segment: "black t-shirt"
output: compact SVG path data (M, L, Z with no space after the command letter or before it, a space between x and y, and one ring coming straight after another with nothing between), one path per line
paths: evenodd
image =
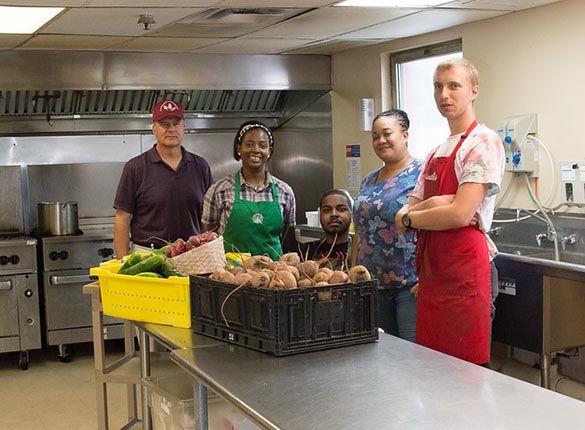
M319 261L325 258L329 254L328 260L331 264L334 270L338 270L349 265L349 254L351 250L351 239L348 239L348 241L344 243L336 243L331 250L331 244L327 243L326 240L315 241L306 243L303 251L304 255L308 251L309 259ZM325 265L324 261L321 265Z

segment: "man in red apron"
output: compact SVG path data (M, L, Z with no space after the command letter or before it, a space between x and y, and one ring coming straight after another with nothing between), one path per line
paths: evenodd
M473 103L478 94L479 86L477 70L470 62L464 59L442 61L434 72L434 97L440 113L448 120L451 136L427 156L421 177L409 200L397 215L396 223L399 230L418 229L416 265L419 278L417 306L417 343L476 364L488 364L490 355L490 273L488 243L485 233L491 224L495 199L503 173L504 155L503 146L497 134L476 121Z

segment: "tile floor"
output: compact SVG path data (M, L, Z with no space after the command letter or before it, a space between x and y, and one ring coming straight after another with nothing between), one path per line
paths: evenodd
M92 344L79 344L73 346L74 358L70 363L62 363L57 358L56 349L30 351L30 365L28 370L22 371L17 364L17 357L15 353L0 354L0 430L95 430L97 426L96 398ZM108 389L111 429L120 429L126 422L126 396L125 385L108 384ZM108 342L108 358L113 360L123 354L123 342Z
M71 363L62 363L57 359L55 348L31 352L29 370L21 371L17 364L17 356L13 353L0 354L0 430L95 430L97 426L96 395L94 378L92 344L79 344L73 346L75 356ZM497 370L509 375L535 384L539 384L539 372L536 368L506 358L501 350L494 350L492 366ZM110 423L110 429L119 429L127 422L126 411L126 394L124 385L108 384ZM553 375L553 387L558 386L560 392L585 401L585 384L574 383L566 385L566 380ZM108 360L114 360L123 354L123 343L119 341L110 341L107 345Z

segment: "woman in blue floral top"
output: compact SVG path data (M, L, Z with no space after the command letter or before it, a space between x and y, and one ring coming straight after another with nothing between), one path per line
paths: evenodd
M415 255L415 247L412 234L402 234L397 231L394 221L397 212L408 200L409 194L415 185L420 172L422 161L412 157L407 148L409 121L407 114L400 110L390 110L376 115L372 127L372 142L375 153L384 162L384 166L370 173L363 179L354 208L354 221L356 237L354 243L357 248L353 253L356 257L356 263L364 265L379 282L379 316L380 326L385 332L411 341L415 341L416 321L416 298L410 290L418 281L413 263Z

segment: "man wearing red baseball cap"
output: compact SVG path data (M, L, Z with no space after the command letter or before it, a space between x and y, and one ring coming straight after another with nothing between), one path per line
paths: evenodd
M124 167L113 205L116 210L114 229L114 245L116 257L120 258L128 253L131 237L134 249L147 248L157 248L165 245L165 241L171 242L179 238L186 239L190 236L201 232L200 221L204 195L212 182L210 167L205 159L185 150L182 145L185 129L183 105L173 100L161 100L155 104L152 110L153 125L152 130L156 142L152 148L128 161Z

